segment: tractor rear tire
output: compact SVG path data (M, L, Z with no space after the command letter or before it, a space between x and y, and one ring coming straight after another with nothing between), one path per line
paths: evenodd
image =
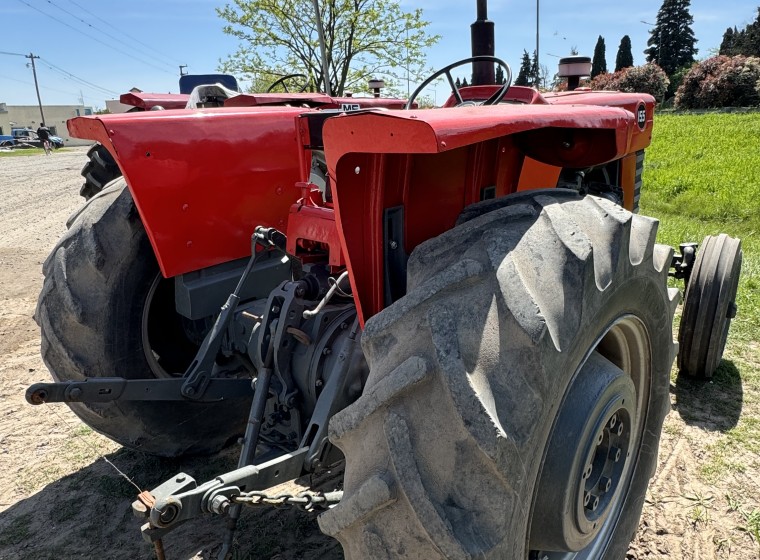
M162 277L144 228L123 178L119 178L84 206L43 265L44 281L35 316L41 328L42 358L56 381L81 380L91 377L120 377L131 379L166 377L183 373L195 355L199 341L192 325L177 314L174 307L174 281ZM89 426L121 444L150 454L168 457L215 452L244 431L250 399L239 399L220 403L150 402L70 403L72 410Z
M686 290L679 332L679 346L678 365L681 372L687 375L698 378L711 378L721 361L727 340L731 320L737 313L736 299L742 260L741 242L724 234L717 236L706 236L700 248Z
M675 356L671 322L680 294L666 285L673 249L655 244L657 221L630 213L606 200L559 191L506 197L489 213L469 212L470 219L415 249L408 263L408 294L368 321L361 342L371 370L362 397L330 420L331 440L347 455L343 501L319 518L322 531L340 540L347 560L371 559L622 559L637 527L649 481L655 469L662 422L669 409L669 372Z
M95 143L87 152L88 161L82 169L81 174L85 179L80 191L81 196L88 200L101 191L108 183L121 176L121 170L111 154L101 143Z

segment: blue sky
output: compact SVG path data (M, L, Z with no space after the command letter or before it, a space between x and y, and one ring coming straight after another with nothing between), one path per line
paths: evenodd
M223 21L216 15L215 8L224 4L224 0L0 0L0 53L38 54L37 68L43 104L76 104L82 95L85 105L103 107L105 99L115 98L135 85L146 91L177 92L178 64L187 64L191 73L215 72L219 60L236 51L237 40L222 33ZM599 34L605 38L608 66L613 67L620 39L626 34L631 37L635 64L642 64L650 27L640 20L654 22L662 0L642 0L624 3L617 0L538 0L540 9L540 61L553 71L559 56L566 55L574 45L581 53L591 56ZM423 8L425 17L431 23L429 30L442 36L441 41L428 52L428 64L437 68L469 55L469 25L475 20L476 0L400 0L406 8ZM496 54L518 69L523 49L533 50L535 45L536 1L489 0L489 19L496 21ZM699 58L706 58L719 46L725 29L730 26L743 27L755 19L759 0L692 0L693 29L698 40ZM31 68L26 67L28 60L20 56L0 54L0 102L18 105L36 104Z

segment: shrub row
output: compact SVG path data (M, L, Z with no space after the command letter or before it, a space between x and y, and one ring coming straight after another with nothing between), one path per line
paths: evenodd
M713 57L697 63L689 69L682 69L673 76L674 84L677 88L674 101L676 109L702 109L728 107L747 107L760 106L760 58L739 55L731 57L722 55ZM626 68L618 72L598 75L588 85L593 89L649 93L659 100L663 99L671 82L663 70L655 64L650 63L642 66Z
M721 55L710 58L694 65L685 75L675 97L675 107L681 109L695 109L729 107L747 107L760 105L760 58L739 55L731 57Z

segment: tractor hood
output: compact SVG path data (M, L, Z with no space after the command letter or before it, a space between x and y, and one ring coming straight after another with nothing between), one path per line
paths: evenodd
M539 183L529 188L555 188L560 169L568 167L581 169L621 158L628 153L638 123L631 111L616 107L535 104L531 105L502 104L493 106L478 106L408 111L376 111L347 114L327 119L321 131L331 182L340 242L345 256L361 323L384 308L403 292L405 257L422 243L451 229L466 206L490 198L498 198L519 190L523 171L531 160L547 169L537 174Z
M430 153L438 153L513 135L527 156L546 164L564 167L587 167L600 164L620 157L629 151L636 123L634 115L626 109L583 105L503 105L482 106L396 112L370 112L345 115L330 119L325 123L323 135L326 155L334 165L345 153Z

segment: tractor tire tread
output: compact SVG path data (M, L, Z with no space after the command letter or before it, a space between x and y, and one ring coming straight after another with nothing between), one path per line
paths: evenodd
M537 458L527 451L547 434L535 431L534 424L557 405L543 396L553 390L551 360L571 349L577 333L584 329L584 310L600 307L613 278L635 278L637 282L659 285L660 298L652 304L662 310L661 336L668 341L658 358L659 381L652 415L657 434L669 406L666 376L676 352L671 329L672 315L678 302L678 290L666 291L667 266L661 268L673 249L655 244L657 221L631 214L606 201L558 190L482 203L466 210L455 228L418 246L409 257L407 295L367 321L361 342L371 370L362 397L331 419L330 438L347 456L344 502L319 517L320 528L341 541L346 558L470 559L518 558L523 544L503 533L519 526L519 512L531 506L525 482L535 476ZM472 370L475 357L491 364L499 347L515 364L497 381ZM633 534L643 502L643 490L637 487L632 498L635 520L628 519L612 547L619 552ZM646 481L656 460L656 440L647 447ZM583 297L562 294L567 285L581 289ZM485 317L486 324L470 321Z

